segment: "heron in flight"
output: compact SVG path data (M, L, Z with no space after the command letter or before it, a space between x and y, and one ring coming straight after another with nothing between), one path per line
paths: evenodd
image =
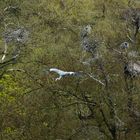
M54 80L56 81L59 80L64 77L69 76L80 76L81 75L80 72L71 72L63 71L59 69L55 68L50 68L49 72L50 70L50 72L54 72L58 74L60 76Z
M97 82L103 85L104 87L105 85L105 84L99 80L95 78L92 74L88 74L81 71L79 72L71 72L63 71L59 69L55 68L50 68L49 70L50 72L54 72L58 74L60 76L54 80L57 81L64 77L69 76L75 76L80 77L87 76L91 78Z

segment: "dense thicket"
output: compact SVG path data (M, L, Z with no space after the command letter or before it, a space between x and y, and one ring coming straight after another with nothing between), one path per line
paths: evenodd
M0 140L93 140L140 140L140 81L139 77L140 71L139 53L140 39L140 4L139 0L0 0L0 53L1 51L0 62ZM47 71L52 67L67 71L71 71L84 73L84 76L74 77L76 76L65 77L55 82L57 74ZM84 42L81 34L87 25L91 27L91 33L87 35L88 39L92 42L93 49L88 50L82 47ZM124 42L128 42L130 46L125 48L120 45Z

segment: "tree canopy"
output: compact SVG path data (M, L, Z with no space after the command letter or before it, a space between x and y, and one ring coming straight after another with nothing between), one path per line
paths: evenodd
M140 84L140 7L140 0L49 0L2 0L0 3L0 92L0 140L125 140L140 139Z

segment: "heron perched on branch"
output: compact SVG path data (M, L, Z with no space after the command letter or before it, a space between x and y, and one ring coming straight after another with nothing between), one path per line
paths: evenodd
M18 28L14 30L9 30L4 33L4 39L6 43L8 43L12 41L23 43L25 43L28 39L29 32L23 27L19 27L21 28Z
M92 29L90 25L87 25L86 28L85 26L81 32L81 37L82 39L86 37L91 33L91 29Z
M91 39L89 36L91 32L91 28L92 29L90 25L87 25L86 28L85 26L81 32L81 45L83 49L84 50L88 52L93 54L93 51L95 54L95 50L99 45L99 41L98 40L94 38L95 39Z
M3 55L1 59L2 64L3 63L6 57L6 56L8 49L8 44L12 42L15 42L19 44L19 43L21 44L25 44L26 41L27 43L29 33L24 27L20 27L16 29L6 29L8 30L4 32L3 36L5 44L4 47L4 51ZM19 56L20 50L20 49L17 45L16 48L14 51L14 56L15 58L18 54Z
M131 61L131 62L126 63L124 69L124 73L129 76L131 77L135 77L139 75L140 75L140 61L134 62Z
M93 51L95 53L96 52L95 49L99 46L99 42L95 39L96 40L91 40L87 38L84 38L82 41L82 48L86 51L93 54Z
M124 42L119 46L123 49L128 49L129 47L129 43L128 42Z

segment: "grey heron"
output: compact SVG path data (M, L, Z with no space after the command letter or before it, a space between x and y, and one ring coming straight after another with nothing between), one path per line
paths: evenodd
M131 62L126 63L124 69L124 73L129 76L134 77L138 76L139 74L140 76L140 61L134 62L131 61Z
M4 42L5 42L4 49L4 54L1 59L1 62L3 62L6 57L7 52L8 48L8 43L13 42L24 44L25 44L25 43L28 39L29 32L23 27L21 27L14 30L15 29L9 29L3 34ZM12 57L17 57L18 54L19 56L20 50L19 46L15 46L17 47L15 48L13 54L14 52L14 56Z
M54 72L58 74L60 76L54 80L56 81L59 80L64 77L69 76L80 76L80 73L78 72L71 72L63 71L59 69L55 68L50 68L49 72L50 70L50 72Z
M95 81L99 83L104 86L105 86L105 84L99 80L95 78L92 74L85 73L80 71L81 72L71 72L63 71L59 69L55 68L50 68L49 70L50 72L54 72L58 74L60 76L54 80L57 81L63 78L64 77L71 76L75 76L80 77L87 76L91 78Z
M119 46L123 49L128 49L129 47L129 43L128 42L124 42Z
M21 28L18 28L14 30L13 29L9 30L4 33L4 39L6 43L8 43L12 41L23 43L25 43L27 41L29 33L24 27L19 27Z
M85 51L89 52L93 52L98 45L97 41L96 40L94 41L89 40L88 38L84 38L82 41L82 47Z
M86 37L91 33L91 29L92 29L90 25L87 25L86 28L85 26L81 32L81 37L82 39Z
M98 40L89 38L89 34L91 33L91 29L92 29L90 25L86 25L88 26L84 27L81 33L81 45L83 49L84 50L93 54L94 51L95 53L95 49L97 48L98 45L99 47L99 41Z
M136 58L140 57L140 56L138 51L133 51L133 50L129 52L128 55L129 57Z

